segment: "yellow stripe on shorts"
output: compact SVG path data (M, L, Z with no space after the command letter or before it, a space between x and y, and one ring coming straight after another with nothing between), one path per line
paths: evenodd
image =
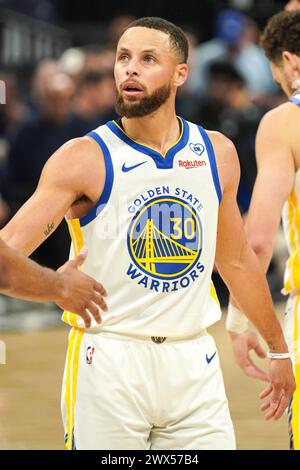
M68 450L72 450L73 446L74 418L76 400L78 371L79 355L84 330L75 328L71 330L70 336L67 357L67 370L65 395L65 399L67 414L67 439L66 446Z

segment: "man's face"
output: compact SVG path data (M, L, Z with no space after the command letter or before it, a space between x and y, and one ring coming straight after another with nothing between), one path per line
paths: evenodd
M125 116L129 118L146 116L155 111L171 97L175 98L176 88L182 83L178 83L178 74L180 70L187 73L187 66L184 64L178 64L173 50L170 45L169 35L157 30L141 27L134 27L127 30L120 39L117 48L115 67L114 71L117 90L117 111L121 116Z
M300 0L291 0L286 4L285 9L285 10L290 11L300 10Z

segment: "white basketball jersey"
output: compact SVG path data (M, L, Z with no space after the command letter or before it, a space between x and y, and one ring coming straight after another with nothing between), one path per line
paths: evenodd
M68 221L73 243L71 253L72 258L84 244L89 251L82 270L104 284L108 293L107 301L109 312L102 312L102 324L98 326L93 319L91 332L103 331L124 334L175 337L184 337L194 335L220 319L221 311L211 279L215 255L218 213L221 192L213 148L207 133L201 127L180 119L182 130L179 140L163 155L153 149L132 140L115 121L110 121L89 134L100 146L104 155L106 170L106 179L104 189L99 201L89 214L82 218ZM65 312L63 316L64 321L75 327L84 327L82 319L74 313Z
M282 292L285 294L290 294L299 292L300 286L300 169L296 171L294 187L288 199L285 203L283 208L282 217L283 226L288 249L289 253L289 257L287 261L284 277L284 287ZM300 108L300 93L289 100L289 101L295 104Z

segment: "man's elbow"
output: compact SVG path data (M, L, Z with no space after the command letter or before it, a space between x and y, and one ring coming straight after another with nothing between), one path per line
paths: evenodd
M260 256L269 254L270 250L272 250L272 241L266 236L252 236L248 237L248 242L250 246L255 253L256 255Z

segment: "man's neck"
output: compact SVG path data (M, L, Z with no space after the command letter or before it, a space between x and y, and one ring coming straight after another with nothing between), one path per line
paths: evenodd
M122 118L121 122L124 130L129 137L138 142L154 149L164 155L169 148L178 141L181 133L181 128L180 123L176 115L175 110L164 109L160 109L150 115L140 118Z

